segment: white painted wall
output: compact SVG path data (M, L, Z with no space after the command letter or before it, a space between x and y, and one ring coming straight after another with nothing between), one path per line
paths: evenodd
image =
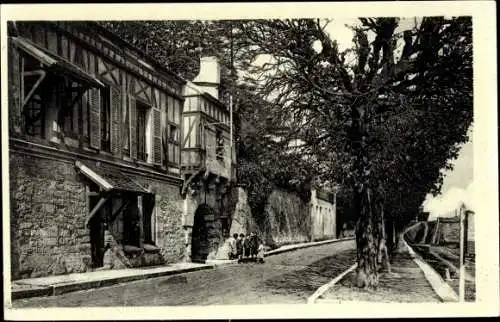
M314 188L311 193L310 207L311 225L311 229L312 239L316 240L332 238L336 238L336 209L335 198L333 202L329 202L325 200L317 198L317 192Z

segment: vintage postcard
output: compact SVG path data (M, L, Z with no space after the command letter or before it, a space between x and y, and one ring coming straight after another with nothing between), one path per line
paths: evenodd
M409 2L117 4L1 5L2 154L4 306L6 320L128 319L259 318L491 316L499 315L499 252L496 43L495 2L487 1Z

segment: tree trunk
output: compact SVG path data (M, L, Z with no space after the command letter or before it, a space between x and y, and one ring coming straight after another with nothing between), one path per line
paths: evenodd
M371 171L371 164L366 151L366 146L368 139L368 134L365 127L369 105L361 105L355 106L353 103L351 111L351 117L352 123L350 131L350 138L352 150L355 160L353 165L354 183L354 205L355 213L358 217L356 227L357 260L356 283L357 287L364 288L376 288L378 284L378 271L377 258L378 248L375 224L373 220L373 205L370 185Z
M357 221L356 230L357 258L356 286L362 288L375 288L378 284L377 246L377 242L375 232L371 208L370 191L367 187L360 192L355 192L355 205L359 216Z
M386 244L388 251L389 257L393 256L392 255L392 251L394 250L395 243L394 238L394 222L392 218L388 217L385 223L386 240Z
M385 222L383 204L379 203L375 209L376 213L375 213L377 232L377 243L378 247L377 251L378 251L377 260L378 266L379 264L381 268L385 268L387 272L390 272L390 265L387 247L386 244L386 237Z
M395 240L396 238L394 252L396 253L400 253L405 251L404 248L403 238L405 237L403 236L404 230L404 226L399 222L398 222L395 227Z

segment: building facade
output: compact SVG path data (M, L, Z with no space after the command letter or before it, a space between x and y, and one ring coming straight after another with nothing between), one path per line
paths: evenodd
M202 262L208 259L214 259L219 248L223 246L225 238L229 237L232 221L232 211L235 206L232 194L235 178L235 163L234 150L231 138L231 117L229 109L219 99L220 73L220 65L215 57L203 57L200 62L200 72L192 82L188 82L184 88L184 94L185 100L182 121L183 132L182 139L181 171L183 175L184 183L182 193L185 199L185 213L184 222L187 242L186 252L192 260Z
M337 238L337 227L336 204L336 193L318 189L312 189L311 192L310 208L311 226L311 241L323 240L328 239Z
M221 104L213 88L217 89L217 84L202 81L196 86L172 73L145 54L95 23L87 22L18 22L9 25L8 68L9 162L12 277L16 279L87 271L102 267L106 243L110 240L118 247L124 266L131 267L182 261L203 260L224 237L223 229L228 225L227 189L233 178L233 153L226 143L229 139L228 109Z

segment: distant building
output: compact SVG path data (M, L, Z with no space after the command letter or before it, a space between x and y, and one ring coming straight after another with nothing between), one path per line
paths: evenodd
M309 203L310 207L311 227L311 241L318 240L337 238L337 225L336 202L336 192L329 192L319 189L312 189L311 194L311 199Z

